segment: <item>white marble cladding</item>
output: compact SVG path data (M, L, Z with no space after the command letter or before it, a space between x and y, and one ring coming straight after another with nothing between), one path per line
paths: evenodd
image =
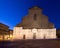
M35 36L35 39L52 39L56 38L56 29L55 28L51 29L34 29L36 28L32 29L24 29L21 27L14 27L13 38L16 39L34 39Z

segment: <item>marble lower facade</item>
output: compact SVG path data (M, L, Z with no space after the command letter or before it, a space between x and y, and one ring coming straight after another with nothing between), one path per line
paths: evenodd
M56 37L56 29L55 28L51 29L34 29L36 28L32 29L23 29L23 27L14 27L13 35L13 39L55 39Z

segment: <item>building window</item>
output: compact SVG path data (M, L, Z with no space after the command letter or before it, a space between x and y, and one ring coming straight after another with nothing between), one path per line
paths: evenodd
M34 14L34 20L37 20L37 16L38 15Z

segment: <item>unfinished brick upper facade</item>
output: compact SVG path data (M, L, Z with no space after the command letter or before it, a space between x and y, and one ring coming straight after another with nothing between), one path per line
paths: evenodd
M47 29L54 28L54 25L50 22L48 21L48 17L43 14L42 13L42 9L38 7L35 6L35 7L29 9L28 15L25 16L22 20L22 22L15 26L18 27L22 27L26 29L34 29L32 28L41 29Z

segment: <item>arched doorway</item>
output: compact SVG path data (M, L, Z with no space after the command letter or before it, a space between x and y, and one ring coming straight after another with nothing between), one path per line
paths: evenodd
M23 39L26 39L25 36L26 35L23 35Z
M44 38L45 40L45 36L44 34Z
M33 33L33 39L36 39L36 33Z
M45 33L43 39L47 38L46 37Z

